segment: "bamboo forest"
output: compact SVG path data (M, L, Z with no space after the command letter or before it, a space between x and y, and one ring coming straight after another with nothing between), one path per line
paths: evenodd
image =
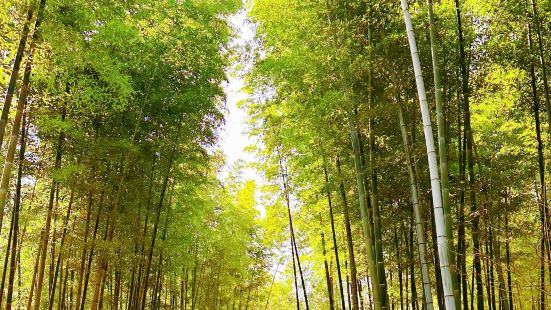
M311 310L551 310L551 198L547 189L551 178L551 0L0 0L0 309L13 310L199 310Z

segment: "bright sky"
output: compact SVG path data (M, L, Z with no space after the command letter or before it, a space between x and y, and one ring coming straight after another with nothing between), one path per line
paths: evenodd
M242 74L252 67L251 58L246 56L252 53L246 48L255 39L255 26L248 20L247 16L248 10L241 10L236 14L229 17L228 20L236 32L236 36L229 44L237 50L241 59L228 69L228 81L222 85L227 98L225 116L226 122L220 133L219 146L226 156L226 163L221 174L222 180L227 176L230 169L237 161L242 160L245 164L242 177L243 180L254 180L258 187L265 183L262 177L256 169L252 168L248 164L252 163L256 160L254 154L249 153L244 150L246 147L255 143L248 133L249 129L247 122L247 111L238 107L238 103L249 96L241 90L245 85ZM262 217L265 215L265 207L258 205L257 207ZM236 69L239 63L239 70Z
M247 116L245 110L238 108L237 104L242 100L247 99L247 94L241 91L244 84L243 78L238 77L230 77L228 82L223 84L224 90L227 97L225 116L225 124L220 135L220 147L226 156L226 163L221 177L226 177L229 170L234 163L239 160L244 160L246 164L254 161L254 156L244 151L244 148L251 144L252 142L248 135L248 126L246 123ZM246 169L244 179L255 179L257 172L253 169Z
M226 122L220 133L220 140L219 146L226 156L226 163L220 177L225 178L229 171L236 161L243 160L246 166L243 170L242 180L254 180L258 188L267 183L261 174L253 168L247 167L247 164L257 161L254 155L244 151L247 146L257 143L253 138L249 137L248 132L250 127L247 123L247 112L243 109L237 108L240 101L248 98L247 94L241 91L245 85L242 74L252 69L254 56L253 52L258 52L262 58L263 52L254 41L256 32L255 25L248 20L248 9L244 9L228 18L229 22L236 31L236 37L232 40L230 45L236 50L239 55L239 60L232 67L228 68L228 82L222 85L227 98L225 118ZM280 254L280 250L274 249L276 253L275 259L270 266L270 274L275 274L275 281L279 281L280 275L280 265L282 258L290 256L289 250L283 249ZM257 190L257 202L256 207L262 218L266 216L266 210L259 191ZM246 8L248 1L244 0L244 5ZM237 71L236 64L240 67Z

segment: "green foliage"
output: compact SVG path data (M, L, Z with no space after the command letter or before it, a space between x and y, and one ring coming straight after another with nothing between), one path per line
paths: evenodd
M129 292L147 291L145 308L168 307L170 301L156 298L161 291L197 308L215 308L242 300L245 290L257 295L250 304L259 305L268 279L266 249L259 241L261 232L257 217L254 182L243 180L229 180L226 188L216 177L219 166L218 155L210 152L215 146L216 133L223 120L222 104L224 99L221 83L226 79L225 67L229 64L228 55L220 51L228 43L231 31L224 16L235 13L242 6L239 0L209 1L75 1L53 0L47 2L32 69L31 90L27 111L30 121L22 190L23 207L19 230L28 233L21 249L20 286L13 302L19 305L26 304L39 244L44 243L40 234L50 220L48 248L45 265L60 263L61 270L56 274L57 293L54 302L68 304L68 297L62 294L64 283L70 283L75 295L80 281L89 272L84 308L94 308L101 285L112 287L122 284L125 294L105 290L103 304L112 303L114 298L127 300ZM8 1L1 4L0 18L2 22L0 88L5 86L27 6L19 1ZM10 221L3 221L2 247L6 247ZM40 291L43 306L49 303L47 288ZM132 308L140 308L141 298L134 297ZM38 269L50 282L55 275ZM162 275L162 289L154 280ZM180 287L185 287L185 295L179 295ZM67 269L75 275L70 280ZM102 271L110 276L101 279ZM122 278L118 283L111 275Z
M401 281L411 281L410 268L414 268L418 302L421 298L418 258L409 247L409 231L413 229L407 173L397 115L397 104L407 109L405 118L414 144L413 153L419 173L421 201L430 207L430 185L417 103L415 83L399 1L311 1L255 0L251 14L258 27L262 52L247 80L251 97L245 104L249 109L252 132L263 143L256 151L262 159L260 168L274 185L266 193L281 196L281 161L285 167L292 199L300 252L307 264L308 283L314 288L309 293L315 308L327 307L328 301L323 275L323 258L319 234L323 230L329 245L328 213L322 168L325 163L329 171L329 184L338 216L335 220L341 263L347 258L339 187L340 180L335 165L336 156L340 157L345 190L353 213L351 222L360 278L367 276L357 203L350 139L346 116L348 110L356 111L356 122L365 150L365 174L367 178L372 168L376 170L382 221L382 234L391 302L397 307L400 292L407 294L407 288L400 288L395 276L401 270ZM549 121L546 115L544 84L537 46L534 18L529 3L521 1L459 1L462 8L475 150L476 192L482 222L480 232L482 244L494 247L483 250L483 268L492 268L497 300L498 266L506 271L504 240L511 241L512 286L520 286L520 292L513 292L515 302L530 302L529 292L538 296L537 278L540 231L525 232L524 227L539 227L539 195L538 163L529 69L532 61L536 63L537 89L541 107L542 139L547 146ZM469 209L471 201L464 195L460 169L462 148L464 144L461 84L457 43L457 24L454 0L434 1L440 70L442 77L450 179L450 189L454 235L457 239L460 204ZM432 72L427 9L425 1L409 1L429 102L433 108ZM285 210L280 200L273 199L274 203L267 208L266 231L282 244L288 236ZM543 40L543 57L547 60L551 55L547 46L549 5L539 0L538 4ZM475 214L466 212L467 269L469 282L472 259L471 219ZM376 159L368 158L368 119L373 119ZM285 297L290 300L294 299L293 274L288 275L279 284L287 288ZM433 247L430 213L425 209L425 215L429 246ZM526 37L528 25L532 27L534 49L529 51ZM337 292L336 273L332 269L333 292ZM368 81L371 70L373 89L370 93ZM335 264L329 246L327 260ZM510 225L504 230L505 215ZM545 157L548 161L548 148L544 146ZM431 280L436 278L431 267ZM370 95L374 105L369 108Z

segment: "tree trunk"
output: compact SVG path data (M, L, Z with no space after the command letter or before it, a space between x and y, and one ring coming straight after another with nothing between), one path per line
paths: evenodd
M366 248L368 260L368 266L369 274L373 283L379 283L372 231L372 215L367 209L367 204L364 180L364 170L363 168L358 134L354 120L354 114L350 109L348 112L348 121L352 144L354 152L354 157L356 177L362 223L362 227L364 238L366 242ZM382 310L382 294L379 285L373 285L372 289L373 301L375 310Z
M24 110L27 103L27 99L30 89L30 82L33 60L33 54L36 47L39 36L40 30L45 4L45 0L41 0L40 3L37 17L32 38L32 42L29 48L29 54L26 64L23 79L21 84L16 113L13 124L10 138L6 154L4 158L4 166L0 183L0 231L2 226L4 206L6 202L8 189L12 171L16 148L20 131L21 122ZM9 109L4 108L3 112L9 112Z
M69 265L68 258L67 261L65 265L65 268L63 286L61 293L61 297L59 302L58 305L58 310L62 310L66 309L67 297L67 288L69 276L68 263Z
M447 310L454 310L456 303L453 288L453 281L449 259L448 251L449 237L446 232L445 225L444 211L442 205L442 195L437 162L429 109L421 70L421 66L415 40L411 18L408 8L407 0L401 0L411 53L422 115L424 132L428 157L435 221L438 238L438 251L444 291L444 297L445 305Z
M399 296L400 310L404 310L404 296L403 265L401 253L401 248L402 240L398 236L396 225L394 225L394 243L396 252L397 260L398 276L399 292ZM407 286L407 269L406 271L406 288ZM400 232L400 237L401 237L402 234Z
M119 174L120 178L119 184L116 191L113 205L110 209L106 224L106 232L104 240L108 242L112 241L115 225L115 219L120 203L123 180L122 179L126 173L126 163L129 155L126 151L121 158L120 165L120 170ZM108 264L104 257L100 257L99 268L96 274L96 283L102 279L106 279ZM99 295L100 298L99 306L101 307L101 299L103 296L103 285L100 292L97 291L101 288L96 285L93 296L95 297L92 304L92 310L96 310L98 306L98 302L94 302ZM133 144L139 127L140 122L138 122L133 132L131 140ZM178 128L176 139L173 141L178 141L178 136L181 124L180 121ZM164 197L164 190L161 193L161 204ZM170 163L171 166L172 161Z
M166 195L169 179L172 173L172 168L175 155L176 151L176 144L174 144L172 148L171 153L169 159L167 171L162 184L158 207L157 208L156 217L153 229L151 243L149 251L145 273L144 277L144 286L142 299L141 310L145 309L145 302L147 294L148 284L148 279L151 267L151 262L156 239L156 235L158 230L158 226L160 218L160 214L163 206L164 199ZM178 137L174 140L177 141ZM180 135L178 133L177 137Z
M416 229L417 243L420 261L423 286L424 301L425 309L429 310L433 310L433 302L429 272L429 266L427 261L425 231L422 214L422 207L419 200L418 195L419 192L417 183L416 175L413 164L413 159L411 153L411 146L403 116L403 108L399 102L399 119L403 142L405 151L409 177L410 179L411 197L415 220Z
M103 309L104 296L105 288L107 280L107 272L103 272L103 278L99 285L101 285L97 309ZM94 304L93 302L92 305L92 309L95 309ZM107 270L107 265L106 268Z
M41 303L41 295L44 277L44 272L46 260L49 236L52 214L54 203L55 194L58 188L58 183L56 180L52 180L52 183L50 189L48 206L46 220L42 242L42 250L39 268L36 292L36 298L34 306L34 310L39 310ZM63 142L65 138L65 134L62 130L59 135L56 150L56 154L54 168L56 170L60 169L61 165ZM65 112L63 112L61 116L61 121L65 121Z
M509 303L509 309L512 310L514 309L513 300L513 292L512 283L511 266L510 251L509 232L508 213L506 210L505 215L505 240L506 258L507 280L508 299ZM507 191L506 196L507 202L508 200L508 188Z
M457 273L455 269L456 265L455 256L455 248L453 236L451 210L449 196L448 173L447 145L446 142L446 128L444 112L442 101L442 95L443 87L441 83L439 60L437 47L435 23L435 19L433 11L433 0L427 0L428 13L429 19L429 30L433 70L435 101L437 116L438 150L440 169L440 176L442 195L442 204L444 212L445 227L448 238L448 252L449 262L451 267L452 281L456 304L456 308L459 309L461 304L461 300L458 287Z
M88 237L90 228L91 216L91 210L93 202L93 196L91 191L89 194L89 198L87 206L86 217L86 221L84 235L82 254L81 253L79 272L77 284L77 294L76 298L75 309L80 309L80 305L82 289L84 271L86 259L86 255L88 246Z
M338 174L340 181L339 187L343 206L344 222L346 233L348 252L348 260L350 264L350 278L351 284L350 286L352 306L352 310L359 310L359 302L357 286L357 272L355 259L353 242L351 229L350 225L350 221L349 208L347 201L345 188L343 179L341 171L341 166L339 157L337 156L336 162Z
M413 244L414 244L413 239L413 229L410 229L409 234L409 247L408 245L409 250L408 250L410 262L410 276L411 294L412 306L412 310L418 310L418 306L417 293L416 287L414 262L413 255L414 257L413 251L414 253ZM412 219L409 226L413 226L413 220ZM427 309L426 306L425 309Z
M459 54L459 59L461 71L461 81L463 100L463 118L464 134L466 146L466 162L468 170L469 182L469 191L470 209L472 217L472 221L473 259L474 270L476 282L477 310L484 310L484 300L482 276L482 270L480 258L481 254L479 236L479 215L475 193L475 180L473 154L473 137L471 129L471 121L469 101L470 97L469 81L467 65L462 26L461 8L458 0L454 0L456 12L458 34Z
M142 278L143 268L145 268L145 247L149 218L152 197L153 185L153 178L155 167L155 161L153 161L151 169L151 174L149 188L145 213L144 229L143 229L141 246L140 251L140 258L139 263L137 280L135 286L135 292L131 302L131 308L135 308L137 309L141 307L140 302L141 302L142 284Z
M291 237L291 244L295 254L296 258L297 265L299 270L299 274L301 279L303 294L305 301L305 306L307 310L309 309L309 306L306 289L305 282L298 252L294 230L291 211L290 206L290 202L289 191L287 181L287 172L285 168L282 163L282 159L280 157L279 162L280 168L284 194L286 202L288 214L290 231ZM297 307L298 310L298 304Z
M0 149L3 144L3 140L5 133L5 129L7 125L8 120L9 112L15 91L17 81L19 74L21 62L22 62L27 40L30 30L30 25L33 19L34 11L32 7L30 7L27 13L27 18L23 27L19 43L16 54L14 58L13 65L7 89L0 119ZM41 19L42 14L39 10L39 15ZM40 9L44 9L41 6Z
M103 284L107 277L107 271L109 263L103 255L98 256L97 269L95 273L94 286L91 303L90 309L93 310L101 309L100 304L101 300L100 300L103 293ZM109 240L109 224L112 219L107 219L107 223L104 234L103 241L106 242ZM115 213L110 212L111 217ZM113 208L111 206L111 211Z
M301 309L300 308L300 300L298 297L298 290L297 269L295 259L295 249L293 240L293 236L291 233L291 237L289 241L289 242L291 246L291 257L293 261L293 277L295 284L295 298L297 305L297 310ZM241 304L240 302L239 307L241 310Z
M541 231L541 244L540 248L541 252L540 259L540 297L539 301L541 310L545 309L545 262L546 232L547 231L546 218L547 201L546 196L545 169L545 160L543 150L543 144L541 134L541 128L539 112L540 107L539 102L539 98L537 92L536 78L534 61L531 60L530 69L532 96L533 98L532 105L534 116L538 155L538 165L540 188L540 209ZM531 26L528 26L528 36L530 55L533 51L533 46L531 34Z
M72 269L71 272L70 279L71 285L69 295L69 310L77 309L74 303L74 283L75 285L74 278L74 269Z
M101 216L103 207L104 192L102 192L100 196L99 206L95 222L90 249L90 253L88 257L88 260L84 278L84 281L81 301L80 306L80 310L84 310L86 301L88 284L91 271L91 267L94 255L95 250L95 246L98 229Z
M466 249L465 226L466 228L465 219L465 199L466 157L466 139L465 134L461 129L462 123L460 115L462 114L461 109L461 100L460 95L458 92L457 116L457 132L458 151L460 180L460 193L458 213L458 243L457 254L458 286L463 303L463 310L469 310L468 295L468 279L466 261ZM461 143L463 139L465 143Z
M326 282L328 292L329 304L331 310L335 310L334 301L333 290L332 285L332 281L330 277L329 269L326 256L325 241L325 237L323 231L321 231L322 252L323 254L325 272ZM323 225L321 222L321 218L320 220L320 224L323 229Z
M52 223L53 229L51 236L50 247L50 251L49 253L50 257L49 261L48 280L48 301L51 296L52 288L52 281L54 277L53 275L55 262L56 253L57 233L57 226L56 224L58 220L59 206L59 182L56 189L54 207L52 215L53 217Z
M543 43L543 38L541 32L541 23L539 17L536 0L531 0L532 14L533 22L536 33L538 44L538 53L542 76L542 80L544 89L544 95L548 118L551 122L551 103L549 87L548 83L547 70L547 66L545 58L544 48Z
M166 239L166 235L168 227L168 220L170 217L170 206L172 202L172 197L173 197L175 181L173 179L172 184L170 191L168 203L166 209L167 207L167 212L165 220L165 224L163 230L161 237L162 242ZM162 282L159 282L162 276L162 271L161 273L163 262L163 249L161 248L159 256L159 265L157 275L157 279L156 288L153 292L157 292L158 289L158 294L161 292ZM153 308L155 309L158 307L154 307L160 303L160 294L159 296L155 302L155 298L154 296L154 302ZM157 295L154 294L156 297Z
M69 218L70 218L72 208L74 196L74 190L71 190L67 212L64 221L64 225L63 229L62 236L60 243L59 251L54 272L53 275L53 279L51 279L52 287L50 293L49 310L53 309L55 290L56 292L57 275L59 271L64 245L66 234L67 234Z
M386 310L389 306L388 301L387 285L383 252L381 224L377 178L376 159L376 147L374 131L374 120L371 113L368 119L369 163L370 173L371 203L373 215L373 231L375 251L377 266L378 280L378 284L380 288L381 300L381 308ZM372 66L369 66L368 73L368 106L370 110L374 109L373 88L373 73ZM371 28L370 24L368 24L368 39L370 46L372 41ZM369 49L369 58L371 58L371 49ZM367 187L365 192L368 192Z
M26 115L28 113L24 113L22 123L22 131L20 137L20 143L19 164L17 178L14 206L13 210L14 214L13 219L13 235L11 249L10 271L9 276L6 306L6 310L11 310L12 305L14 282L17 264L17 254L20 249L18 250L19 216L21 205L21 186L23 171L25 164L26 134L27 136ZM27 29L28 25L26 25Z
M193 274L192 284L191 301L191 308L189 309L194 310L195 308L195 303L197 292L197 262L198 264L197 257L197 249L196 249L194 265ZM296 275L295 278L296 280Z
M350 283L350 279L348 269L348 262L345 258L345 269L346 281L347 299L349 309L352 309L351 292L350 293L351 288Z
M429 216L431 223L431 241L434 267L436 287L437 299L438 304L440 309L445 309L444 300L444 295L442 281L442 276L440 267L440 261L438 255L438 243L437 238L436 227L434 219L434 211L431 207L429 211Z
M488 230L488 239L487 241L489 253L489 264L488 268L489 268L490 291L492 308L490 308L495 310L496 301L495 294L495 287L494 264L494 235L492 227L491 214L488 215L487 224L489 225ZM491 205L487 211L490 212Z
M326 165L324 167L324 173L327 195L329 209L331 225L333 246L336 262L338 279L339 281L339 285L341 300L342 309L345 310L346 308L344 291L339 256L338 245L336 237L334 218L333 211L331 192Z
M36 283L38 270L41 254L42 246L42 242L39 242L39 246L37 250L36 257L34 265L33 273L31 281L31 285L27 302L27 310L31 310L32 308L32 304ZM42 240L44 232L43 228L40 234L40 240Z
M509 303L505 279L502 266L501 245L500 237L498 234L497 238L496 251L496 267L498 275L499 287L499 310L514 310L509 308ZM501 231L501 215L498 218L498 227L497 232Z
M10 253L10 249L12 246L13 239L14 221L15 212L12 212L9 232L8 235L8 241L6 245L6 254L4 258L4 262L2 272L2 277L0 285L0 305L2 304L4 295L4 290L5 282L8 271L8 264L10 256L14 256L14 253Z

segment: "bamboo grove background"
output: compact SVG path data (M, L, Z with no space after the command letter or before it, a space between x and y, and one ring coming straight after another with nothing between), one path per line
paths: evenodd
M230 29L223 17L241 7L238 1L42 1L1 1L0 12L1 85L4 96L0 130L3 168L0 195L2 276L0 290L1 309L100 309L219 308L233 303L252 304L256 287L265 278L262 246L252 242L255 232L254 185L233 177L225 187L217 177L222 161L221 154L212 152L218 129L223 121L223 94L221 86L229 56L219 51L229 40Z
M258 24L259 42L258 60L247 80L252 97L247 101L254 133L264 144L257 150L263 157L262 168L276 181L287 200L268 208L268 213L283 218L290 200L294 235L281 230L281 242L294 256L287 273L293 293L280 308L383 309L549 309L550 292L549 211L547 194L551 111L548 75L550 1L471 1L467 0L417 1L267 1L255 0L251 16Z
M236 0L122 1L7 0L0 3L0 87L4 96L0 124L1 175L0 182L0 309L376 309L479 309L477 310L551 309L551 214L548 201L551 105L548 75L551 0L445 0L435 1L379 0L259 0L242 3ZM254 166L265 180L260 184L244 179L245 163L235 163L223 179L221 173L227 163L217 145L226 110L223 85L232 74L244 79L248 96L239 106L248 112L249 133L255 143L248 148L258 159ZM245 30L229 26L227 17L245 9L255 39L235 44L232 40Z

